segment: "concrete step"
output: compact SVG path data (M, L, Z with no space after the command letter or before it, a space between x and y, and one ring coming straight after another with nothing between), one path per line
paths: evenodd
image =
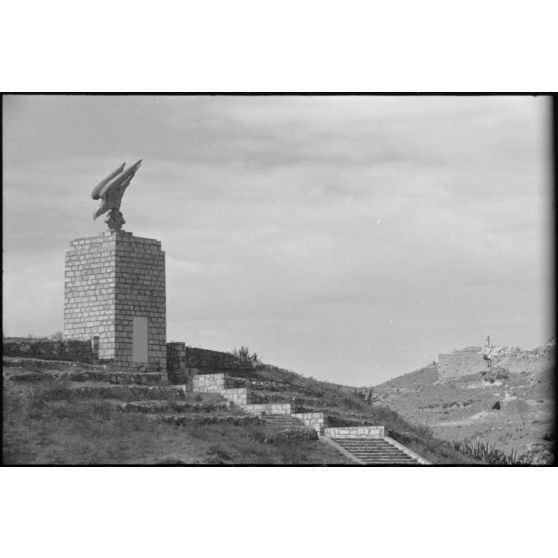
M375 451L352 447L341 444L346 449L348 449L354 453L359 453L371 455L400 455L402 450L379 450Z
M397 448L391 449L381 449L371 450L364 448L356 446L349 446L342 444L344 448L351 450L352 451L362 452L372 454L390 454L399 455L401 450L395 449Z
M400 455L369 455L365 453L357 453L352 451L351 453L355 456L362 460L368 459L385 460L390 461L394 460L401 461L409 461L413 462L415 461L411 456L404 457Z
M332 440L338 444L344 449L366 464L402 464L414 465L419 464L417 460L400 449L383 439L363 438L332 438Z

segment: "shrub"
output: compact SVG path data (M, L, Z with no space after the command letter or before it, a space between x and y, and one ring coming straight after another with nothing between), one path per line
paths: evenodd
M452 444L453 448L462 453L488 464L495 465L529 465L533 463L533 457L526 455L519 456L517 452L513 450L507 453L489 442L485 442L478 440L473 441L465 440L460 442L454 441Z
M214 444L208 448L208 452L213 455L220 459L220 460L225 462L231 460L232 458L231 454L229 449L220 444Z
M364 387L358 389L354 391L354 395L358 398L365 402L367 405L371 406L380 400L381 396L374 387Z
M249 361L256 364L260 364L261 360L255 352L251 354L248 347L243 345L239 349L233 348L232 354L238 358L243 361Z
M433 438L433 433L432 429L428 426L424 424L417 424L416 428L419 434L420 435L426 438Z

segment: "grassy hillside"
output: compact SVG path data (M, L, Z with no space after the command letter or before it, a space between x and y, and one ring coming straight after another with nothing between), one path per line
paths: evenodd
M154 395L143 395L142 386L105 386L98 382L78 382L64 379L63 374L56 377L57 369L79 371L83 365L5 358L3 399L4 403L4 460L6 464L44 464L48 463L99 464L154 464L158 463L211 464L351 464L345 457L324 443L312 439L276 440L272 443L273 426L245 416L238 410L223 407L202 399L199 394L168 395L169 404L179 405L187 423L179 426L161 421L157 415L142 413L125 413L120 410L123 402L152 399ZM249 386L258 401L291 402L298 411L324 411L328 425L374 424L386 426L392 436L434 463L474 464L479 462L461 454L446 443L434 438L427 429L410 423L384 405L368 405L355 392L354 388L319 381L271 366L259 366L251 372L237 373L236 384ZM28 374L27 381L17 381L10 378Z
M437 437L450 441L490 445L505 452L531 459L536 463L552 462L554 451L554 373L549 368L531 372L511 373L501 366L487 372L469 375L446 381L439 381L437 365L430 365L420 370L396 378L375 387L380 399L410 421L427 425Z
M124 413L118 410L118 403L129 398L124 387L120 393L121 399L85 399L77 392L70 394L68 382L61 380L27 383L4 381L4 440L3 455L5 464L275 464L346 464L351 462L327 446L310 440L274 444L263 442L272 431L266 424L234 422L234 412L220 412L209 406L188 414L200 422L181 426L167 424L150 415L139 413ZM221 417L229 421L218 424L203 424L204 419Z
M436 464L479 464L478 460L472 459L455 450L451 445L434 437L429 429L420 424L410 422L385 404L367 404L353 387L315 380L277 367L266 365L244 374L237 373L261 402L287 402L293 404L298 412L323 411L328 426L370 425L384 425L390 436L404 444L421 455L429 461Z

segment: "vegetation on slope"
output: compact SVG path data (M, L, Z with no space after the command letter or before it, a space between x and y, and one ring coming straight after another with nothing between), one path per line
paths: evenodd
M284 465L295 464L351 464L349 460L328 446L312 440L282 441L275 443L265 443L272 430L267 424L253 424L235 425L233 421L217 424L191 424L176 426L161 421L152 415L119 412L118 400L85 398L77 391L72 391L66 380L52 380L29 383L9 381L4 378L3 406L3 459L5 464L270 464ZM220 414L209 406L204 414L211 419ZM118 390L112 390L125 400L127 396L125 386ZM233 411L220 416L235 416ZM197 417L203 419L203 410Z
M385 425L388 434L434 464L480 464L474 456L462 454L449 443L435 438L430 430L419 424L412 424L386 405L375 403L371 405L365 401L359 391L353 387L315 380L296 373L268 365L262 365L249 372L236 372L237 379L244 381L259 402L280 402L291 403L298 412L323 412L328 426L373 425Z
M57 378L46 381L22 382L4 381L4 459L6 463L101 463L278 464L346 464L351 462L328 446L312 440L283 441L273 444L269 443L271 428L270 424L236 423L225 418L241 411L219 409L202 403L203 409L197 409L194 401L187 402L184 411L198 422L175 424L157 420L155 415L119 412L119 402L142 399L141 391L130 386L106 386L101 382L80 382L78 391L67 381ZM316 380L273 366L256 364L251 371L235 372L234 384L247 386L257 402L288 402L299 412L323 412L328 426L371 425L384 425L389 435L435 464L479 464L475 455L464 455L449 443L436 439L429 429L406 420L386 405L368 400L355 388ZM209 424L202 416L224 418L225 423ZM24 375L34 370L21 368L18 373ZM44 363L52 373L52 363Z
M376 386L375 391L383 401L411 422L426 424L431 428L435 436L446 440L461 452L489 464L545 464L554 462L554 396L554 372L543 367L539 370L512 372L502 366L494 366L482 372L440 381L436 365L430 365L422 369L393 379Z

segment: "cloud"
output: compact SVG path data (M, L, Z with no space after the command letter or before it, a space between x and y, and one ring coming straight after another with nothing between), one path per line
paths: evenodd
M36 323L49 332L61 328L59 268L70 239L95 235L105 227L101 220L91 221L97 203L89 198L92 187L120 162L145 159L123 200L126 228L138 235L160 239L167 256L168 336L199 346L227 349L246 343L280 364L326 379L367 384L422 364L431 352L477 342L491 329L506 343L529 345L541 342L548 331L542 303L549 297L548 179L547 136L548 103L542 99L493 97L482 98L254 97L22 97L7 105L5 121L4 196L5 298L10 299L6 326L23 335ZM35 277L44 278L48 286L35 283L34 295L25 297L24 288ZM31 300L34 312L20 311Z

